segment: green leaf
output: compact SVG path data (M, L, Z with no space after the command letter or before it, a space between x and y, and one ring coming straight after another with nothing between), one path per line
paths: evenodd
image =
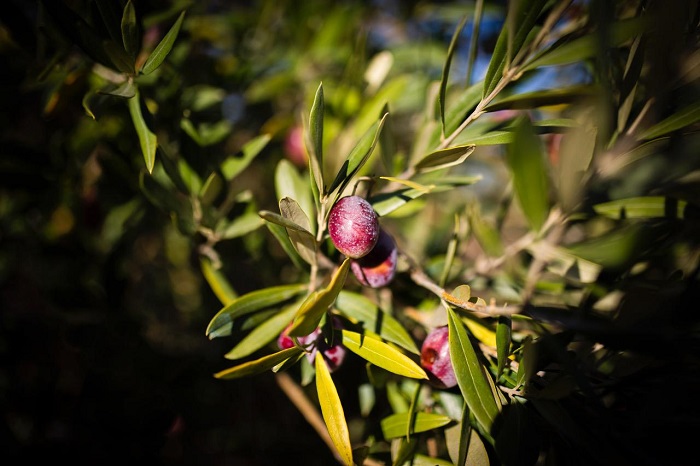
M385 193L377 194L368 200L372 204L373 208L379 217L384 217L403 206L410 201L420 197L428 193L424 189L407 188Z
M483 81L480 81L461 92L458 97L452 97L450 105L446 112L445 119L445 133L450 134L458 128L465 119L475 108L481 100L483 89ZM438 140L440 135L440 131L435 131L428 147L434 147L438 144Z
M445 460L418 453L414 457L411 463L412 466L455 466L449 461Z
M304 336L309 334L317 328L322 318L336 299L344 285L350 265L350 259L346 258L334 274L328 286L321 290L312 292L302 304L297 312L292 326L289 332L289 336Z
M322 82L317 89L312 106L310 111L308 125L305 129L305 139L307 151L309 155L309 163L310 175L312 179L312 192L317 203L320 197L320 193L324 193L323 164L323 135L324 113L325 106L324 99L323 86Z
M467 205L467 217L471 231L479 244L486 254L491 257L499 257L503 255L504 247L499 232L492 224L482 217L479 205L476 201Z
M379 135L381 133L387 113L379 121L372 125L350 153L337 174L335 179L329 188L329 192L335 192L342 193L347 185L365 164L371 155L378 141Z
M596 56L600 50L598 43L600 32L595 30L591 34L573 39L566 37L554 44L549 48L537 54L523 67L524 71L532 70L544 66L564 65L578 62ZM649 23L648 19L641 17L629 18L610 25L608 37L609 41L608 47L617 47L645 31Z
M140 50L140 38L136 15L134 6L131 0L128 1L124 8L121 21L121 37L125 50L130 57L135 58Z
M209 258L205 257L200 257L200 266L205 279L216 296L224 306L228 305L236 299L237 295L233 288L223 274L220 269L216 268Z
M433 170L437 170L446 168L461 164L467 157L473 153L475 146L473 145L465 145L461 146L456 146L436 151L429 154L419 161L415 166L416 171L425 173Z
M339 293L334 306L343 314L362 323L364 327L378 335L382 338L398 345L415 354L419 354L420 352L410 335L402 324L389 314L381 310L374 302L362 295L351 291L344 290Z
M128 79L118 86L109 86L105 88L101 89L97 91L98 94L109 95L117 97L129 99L133 98L136 94L138 90L132 79Z
M214 202L221 192L224 186L223 178L216 172L212 172L205 181L199 192L200 201L203 206L210 206Z
M449 80L449 73L452 59L457 48L458 41L464 27L469 19L469 15L465 15L459 23L452 36L442 70L439 92L438 103L443 136L446 132L446 122L445 118L446 98L446 91Z
M578 207L584 187L584 182L596 149L596 141L597 131L595 127L588 127L580 126L569 129L562 138L559 149L559 159L556 169L559 199L563 209L567 211L573 211Z
M301 258L311 265L316 264L317 256L317 245L315 237L308 231L311 228L309 219L295 200L285 197L279 201L280 212L284 218L300 226L304 230L299 230L295 228L287 228L288 233L292 244L299 254Z
M309 231L291 220L279 214L266 210L262 210L257 214L262 218L267 221L281 226L289 229L304 233L304 232L313 237Z
M231 334L234 319L241 316L252 313L270 306L276 305L299 294L308 288L306 284L294 284L292 285L284 285L266 288L254 291L241 296L237 298L218 312L212 319L207 328L205 333L211 339Z
M697 101L679 110L665 119L644 131L639 137L640 140L646 140L655 139L666 135L700 121L700 102Z
M568 251L575 256L609 268L618 268L627 266L630 262L639 259L639 251L649 247L649 240L654 238L653 234L659 234L649 226L635 223L619 227L599 236L590 238L568 247Z
M219 234L222 239L230 239L243 236L256 230L264 224L264 222L257 213L247 212L238 217L237 217L222 229Z
M341 401L325 361L322 357L315 357L316 380L316 384L319 403L321 407L322 415L330 437L338 453L340 460L347 466L353 466L352 447L350 442L349 431L345 417Z
M302 177L295 166L288 159L281 159L278 163L275 170L275 184L277 199L290 198L296 200L307 218L310 220L309 231L313 234L316 230L315 225L314 206L312 193L309 187L308 179Z
M268 229L277 240L280 245L290 258L293 264L300 270L306 270L306 265L305 263L291 243L286 228L275 223L269 222L264 223Z
M152 173L154 167L157 144L157 138L154 132L152 132L145 120L142 111L142 104L139 92L137 88L133 97L128 100L128 104L132 120L139 139L141 149L148 172ZM146 112L148 111L146 107Z
M404 437L409 428L415 433L420 433L439 428L445 426L453 421L450 417L440 414L434 413L419 412L415 413L399 413L391 415L381 420L381 426L384 439ZM415 419L412 419L412 414L415 414ZM411 421L414 421L411 427Z
M384 129L380 134L379 140L380 150L384 167L386 173L395 174L394 160L397 150L397 145L395 137L395 133L393 127L393 119L389 112L389 107L386 102L381 112L382 115L387 115L384 125Z
M448 316L450 356L460 390L470 410L485 432L490 432L493 423L499 413L499 403L494 396L490 383L486 380L487 376L473 348L466 330L458 315L450 307Z
M292 320L297 309L296 304L285 308L258 326L249 333L231 350L224 357L228 359L239 359L249 355L263 347L280 335L280 334Z
M173 46L178 34L185 16L185 11L182 11L174 24L164 37L145 61L140 71L141 74L148 75L157 69L163 62L171 50Z
M271 139L271 135L267 134L263 134L254 138L242 146L242 156L229 156L221 165L221 170L227 180L231 180L243 171L251 162L266 146Z
M506 362L510 354L512 327L512 321L510 317L506 316L499 316L496 328L497 367L497 375L499 378L505 367Z
M296 357L304 351L302 348L295 346L263 357L255 360L244 363L216 373L214 377L220 379L233 379L256 375L271 369L277 365L288 359Z
M509 61L519 53L548 0L523 0L510 10L505 26L500 31L484 80L483 98L489 96L496 87L505 72L510 66ZM508 25L514 26L510 29Z
M635 197L611 201L592 206L596 214L615 219L648 218L683 218L687 205L686 201L660 196L649 196L647 197Z
M402 376L419 379L426 379L428 378L424 370L410 358L398 350L376 338L364 333L362 334L343 329L342 331L342 344L348 349L369 362L388 371Z
M527 220L533 230L539 230L548 216L549 210L549 187L547 169L542 152L541 142L535 133L528 118L521 118L516 128L513 141L508 147L506 157L513 179L514 193Z
M593 85L576 85L571 87L550 89L538 91L522 93L508 96L497 100L484 108L485 112L492 112L509 109L515 110L528 109L572 103L577 102L583 99L599 95L599 91Z

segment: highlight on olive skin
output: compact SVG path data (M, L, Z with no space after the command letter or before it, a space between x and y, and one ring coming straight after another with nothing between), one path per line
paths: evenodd
M361 258L351 261L351 269L356 278L362 285L373 288L379 288L388 285L393 279L395 275L398 254L396 244L392 236L383 229L380 229L379 237L375 246L368 254Z
M421 365L429 377L429 381L434 387L447 389L456 386L457 382L449 351L449 330L447 326L442 326L431 330L423 342L421 349Z
M357 259L365 256L373 249L379 237L379 221L376 213L369 202L359 196L352 195L341 198L334 204L330 211L328 221L328 229L330 237L337 250L348 257Z

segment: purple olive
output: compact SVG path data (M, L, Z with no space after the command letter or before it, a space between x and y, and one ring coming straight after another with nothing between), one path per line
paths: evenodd
M308 335L296 338L299 344L305 347L308 351L306 355L309 361L313 363L319 349L322 352L324 359L327 363L330 372L332 372L342 365L347 351L343 345L337 342L331 346L327 344L321 334L321 330L319 326L315 331ZM281 349L287 349L295 346L294 340L287 334L293 323L290 323L284 331L279 336L277 340L278 347ZM339 320L334 319L334 325L337 329L341 327Z
M457 382L450 356L448 339L449 331L447 326L442 326L434 329L428 334L422 345L421 352L421 365L426 371L428 375L430 383L437 388L450 388L455 386Z
M384 230L380 229L379 237L375 246L368 254L361 258L352 261L351 265L351 269L357 279L362 285L374 288L379 288L388 285L393 279L395 274L397 261L397 248L393 237Z
M341 198L331 208L328 220L328 229L330 237L338 251L351 258L356 259L363 257L371 251L377 242L380 230L378 216L368 201L361 197L353 195Z

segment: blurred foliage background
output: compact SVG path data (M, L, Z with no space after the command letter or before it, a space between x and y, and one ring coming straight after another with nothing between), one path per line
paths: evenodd
M48 458L86 464L122 464L130 460L162 464L234 465L334 464L328 448L279 390L271 373L231 383L213 378L232 343L208 339L203 331L226 297L301 279L302 272L290 262L256 212L278 209L274 174L281 159L301 170L307 165L300 130L320 82L326 94L324 138L327 154L346 154L389 101L396 158L375 158L396 173L419 146L426 120L435 119L435 83L440 81L450 41L462 17L474 13L475 2L376 1L133 1L140 25L135 61L141 65L182 13L187 12L172 50L158 70L136 79L145 114L153 115L159 146L152 175L148 173L127 100L135 91L125 83L113 56L101 57L82 25L90 25L103 38L112 36L106 2L83 0L47 2L10 0L0 7L0 353L1 455L13 464ZM600 203L639 196L672 196L690 204L681 222L667 211L645 223L618 226L615 211L575 226L567 237L572 244L605 232L619 233L618 240L582 244L580 255L603 266L594 283L545 275L535 286L532 315L566 329L543 343L545 357L564 364L594 365L607 385L609 400L586 393L572 395L563 402L582 431L604 436L635 464L679 464L693 444L686 442L698 427L698 409L692 394L699 380L697 326L699 257L697 216L699 144L693 106L680 135L670 131L629 153L616 146L639 113L647 116L647 128L698 101L697 2L610 1L573 2L563 24L575 30L584 20L600 24L644 6L655 12L662 40L646 43L644 66L620 52L533 71L508 88L510 95L566 88L566 99L495 107L461 141L483 141L454 175L482 177L478 183L418 201L383 221L432 277L440 277L447 247L455 232L454 211L467 211L471 222L460 222L460 243L452 273L486 299L520 303L528 268L504 259L511 243L527 231L522 215L505 215L514 189L505 159L516 113L526 108L534 120L564 125L558 118L578 118L574 98L597 100L598 137L610 144L601 148L579 214L591 216ZM482 81L509 7L506 1L485 2L474 61L470 59L471 22L457 38L451 82ZM554 351L571 342L574 331L591 337L577 349L583 355L592 341L613 348L601 360L582 361ZM333 375L342 393L348 419L359 418L355 374L362 362ZM421 291L404 275L393 284L396 307L416 304ZM558 163L562 130L540 129L550 163ZM225 275L232 290L212 290L206 274ZM593 457L550 457L551 464L589 464ZM549 305L571 304L576 312L553 315ZM326 170L333 174L343 159L330 156ZM615 318L613 327L601 324L596 313ZM580 178L563 176L563 184L576 185ZM560 386L562 399L571 394L566 381ZM462 95L450 86L447 101ZM635 97L626 78L639 83ZM642 112L647 101L654 101L653 111ZM592 94L589 83L605 83ZM572 143L586 146L586 134ZM613 422L600 412L614 410Z

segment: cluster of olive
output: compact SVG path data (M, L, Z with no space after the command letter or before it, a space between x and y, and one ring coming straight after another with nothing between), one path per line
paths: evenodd
M338 251L351 259L351 270L361 284L373 288L378 288L388 285L395 277L398 253L395 239L380 226L378 215L367 200L357 195L352 195L340 198L330 210L328 220L328 230L330 238ZM433 385L440 388L451 388L457 384L449 352L448 327L440 327L431 331L424 341L421 350L421 364L428 374ZM300 344L313 346L314 350L309 355L312 360L315 356L317 345L323 353L331 369L336 369L342 362L346 350L340 345L329 347L321 347L324 338L320 338L320 328L317 331L299 340ZM283 332L278 341L278 345L283 349L293 346L293 340Z

